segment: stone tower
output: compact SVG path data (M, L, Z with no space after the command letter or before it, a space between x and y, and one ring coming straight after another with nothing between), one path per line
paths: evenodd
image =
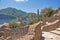
M37 9L37 16L39 21L39 17L40 13L39 15L39 9Z

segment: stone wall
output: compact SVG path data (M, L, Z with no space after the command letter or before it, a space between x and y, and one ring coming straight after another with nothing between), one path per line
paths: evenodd
M41 40L42 36L41 24L38 24L35 29L35 35L34 40Z
M56 20L60 20L60 14L59 16L55 16L47 17L42 21L44 22L52 22Z
M43 31L49 31L54 30L60 26L60 21L57 21L59 22L49 25L48 25L44 27L43 26Z
M26 40L24 39L29 40L41 40L42 35L41 26L40 22L39 22L37 23L36 23L32 25L20 28L10 29L1 29L0 31L4 31L5 35L6 38L7 34L9 35L7 36L11 38L8 40Z
M26 27L18 28L10 30L10 32L11 40L16 40L23 36L27 34L29 30L29 26Z
M30 26L30 35L33 35L33 38L30 40L41 40L42 34L41 25L39 21L38 23L36 23Z
M29 26L25 26L27 27L16 28L14 29L10 29L4 28L0 29L1 32L2 30L3 34L3 38L4 36L3 40L7 38L8 37L12 37L8 40L16 40L20 38L22 36L26 35L27 34L29 30ZM1 38L0 38L1 40L3 39Z
M0 40L5 40L8 36L9 38L10 34L9 30L5 29L1 29L0 32L1 36L0 34ZM2 33L2 34L1 35L1 33Z

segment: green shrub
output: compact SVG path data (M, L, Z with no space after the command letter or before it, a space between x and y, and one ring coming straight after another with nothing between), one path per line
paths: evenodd
M44 15L41 14L39 18L39 21L42 21L44 19Z
M13 21L9 23L9 28L17 28L21 26L17 25L19 24Z
M32 24L37 23L35 21L31 21L29 24L31 25Z

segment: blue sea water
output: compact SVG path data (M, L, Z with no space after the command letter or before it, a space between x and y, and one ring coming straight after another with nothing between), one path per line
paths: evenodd
M10 19L0 19L0 24L7 23L11 22L12 21L18 22L18 19L14 19L8 18ZM29 23L31 21L27 20L23 20L21 21Z
M15 19L10 19L12 18L8 19L0 19L0 24L12 22L10 21L13 21L17 22L19 20Z

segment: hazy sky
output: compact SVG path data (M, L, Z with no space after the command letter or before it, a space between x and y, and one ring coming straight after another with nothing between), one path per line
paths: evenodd
M37 8L38 9L42 10L40 9L47 7L51 7L55 9L59 7L60 5L60 0L0 0L0 9L5 9L3 8L11 7L21 10L28 12L36 12Z

